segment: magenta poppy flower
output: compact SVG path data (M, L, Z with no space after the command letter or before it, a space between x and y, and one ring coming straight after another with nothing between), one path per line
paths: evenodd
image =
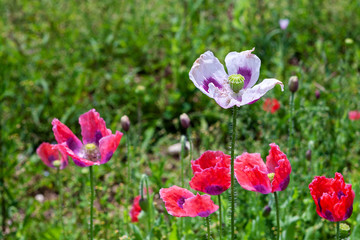
M111 130L106 128L106 123L94 109L93 109L79 117L79 121L81 128L82 142L76 137L68 127L55 118L52 122L53 130L56 139L59 144L59 149L64 152L73 159L74 163L80 167L84 167L103 164L109 161L119 144L123 134L117 130L115 134L112 134Z
M44 164L52 168L58 168L53 165L54 161L60 161L60 169L64 169L68 164L68 159L67 155L59 150L57 144L52 144L45 142L38 147L36 151L41 160L45 163Z
M177 217L194 217L198 216L203 217L207 217L214 212L219 208L211 199L209 195L201 195L199 194L195 195L188 190L174 185L169 188L162 188L160 191L160 198L165 202L165 207L170 215Z
M343 177L340 173L335 173L335 178L327 178L323 176L316 176L313 181L309 185L310 193L316 205L316 210L319 216L330 221L334 222L343 221L349 218L353 211L353 203L355 194L352 188L351 184L346 184Z
M141 196L140 195L136 197L135 197L133 201L133 204L130 211L131 222L138 222L138 216L141 212L142 210L140 206L140 200Z
M267 194L272 192L282 191L286 189L288 185L290 180L291 166L286 156L275 143L270 144L271 150L270 148L269 154L266 158L266 165L263 161L259 153L244 153L240 156L235 159L235 164L234 168L235 172L235 176L237 180L242 187L247 190L258 192L263 194Z
M225 61L228 72L228 74L225 72L224 67L214 55L211 51L207 51L198 58L193 65L190 71L189 76L191 80L199 90L211 98L212 98L223 108L230 108L236 105L239 107L247 104L251 104L257 101L278 83L283 91L283 84L279 80L273 79L265 79L260 84L255 85L259 77L261 61L256 55L252 54L253 49L241 52L231 52L226 56Z
M227 155L220 151L207 151L202 154L200 158L195 161L191 161L191 163L194 175L189 183L191 188L195 190L200 191L212 195L218 195L222 193L228 189L231 184L230 166L231 156Z
M350 111L348 115L349 119L353 121L355 120L359 120L360 118L360 111Z
M285 30L288 26L290 22L290 20L288 19L280 19L279 22L280 28L283 30Z

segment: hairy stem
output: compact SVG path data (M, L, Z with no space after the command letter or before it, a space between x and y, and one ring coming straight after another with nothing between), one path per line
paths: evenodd
M90 240L93 240L93 207L94 197L94 193L93 172L93 166L91 166L89 167L90 179L91 196L90 207Z
M235 157L234 152L235 148L236 132L236 122L237 112L237 108L235 105L233 108L233 115L232 130L232 134L231 153L231 239L234 240L235 238L235 224L234 220L235 206L235 198L234 193L235 195L234 180L234 163Z
M58 217L59 221L61 225L62 231L62 239L66 239L64 231L65 231L64 226L63 217L63 213L62 215L63 209L62 205L63 201L62 188L62 182L60 170L60 167L58 167L57 170L57 185L59 193L59 207L58 212L59 210Z
M276 212L277 228L277 240L281 239L280 238L281 233L280 232L280 221L279 210L278 199L277 192L274 192L275 200L276 208Z
M207 231L207 239L210 240L211 240L210 224L210 217L206 217Z
M221 195L218 195L219 212L219 236L220 240L222 239L222 212L221 199Z
M340 240L340 232L339 225L340 227L340 222L336 222L336 228L337 234L336 239L339 240Z

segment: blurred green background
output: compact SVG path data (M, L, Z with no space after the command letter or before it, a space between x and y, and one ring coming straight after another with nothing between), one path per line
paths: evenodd
M98 196L96 231L97 239L114 239L126 235L126 231L118 228L119 221L126 221L127 209L131 203L123 195L126 176L123 166L129 158L134 164L131 198L136 195L141 174L145 173L149 175L157 209L154 239L175 239L171 233L174 229L164 223L168 217L163 210L157 194L160 188L178 184L179 161L166 153L169 145L179 142L181 130L178 118L184 111L191 117L195 159L207 149L229 151L229 126L231 111L222 109L212 100L195 88L188 76L189 70L198 56L207 50L212 50L222 63L228 52L256 48L255 53L262 61L260 80L274 76L286 85L283 93L278 86L255 104L241 107L239 111L236 155L244 151L261 153L265 160L269 142L276 142L287 155L293 167L292 179L288 189L280 194L284 239L327 239L333 236L335 224L323 221L317 214L307 187L315 174L332 177L339 170L358 195L360 188L359 153L360 121L349 121L347 111L359 109L360 57L360 1L331 0L327 1L300 0L296 1L173 0L96 1L2 0L0 6L0 56L1 170L2 218L6 218L3 234L9 239L57 239L61 232L55 218L57 199L54 171L46 167L34 153L41 142L55 142L50 121L57 117L79 136L78 116L94 107L105 120L112 131L121 130L120 119L125 113L131 120L132 155L125 159L125 138L111 161L95 170L97 176ZM70 161L70 166L63 171L65 194L64 199L65 221L69 239L85 239L88 200L87 175ZM272 198L243 190L238 187L237 231L240 239L266 239L273 234L274 210L268 219L261 216L262 209ZM298 75L301 85L295 96L295 135L293 152L288 152L289 102L288 80L291 75ZM355 197L353 216L347 221L352 227L352 239L360 239L359 219L359 199ZM188 239L197 239L204 236L204 224L192 219L188 225ZM281 109L273 115L263 111L262 105L266 97L278 98ZM137 225L132 223L129 234L135 239L142 239L144 232L141 221ZM288 18L291 22L286 30L279 29L280 18ZM312 161L305 160L305 151L312 149ZM45 195L45 201L40 203L33 198L38 194ZM315 90L320 91L320 99L315 98Z

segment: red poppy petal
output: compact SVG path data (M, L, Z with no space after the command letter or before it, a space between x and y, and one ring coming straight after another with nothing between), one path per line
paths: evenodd
M266 158L266 163L267 169L269 173L275 173L275 168L279 166L278 160L286 159L288 162L287 157L280 149L279 146L274 143L271 143L270 146L269 154Z
M49 143L44 142L38 147L36 151L40 158L44 163L46 165L52 168L57 168L53 166L53 162L56 160L60 160L61 162L60 169L64 169L68 164L68 160L66 155L60 152L56 147L56 145L53 145ZM62 157L61 158L61 159L58 158Z
M280 107L280 104L277 99L272 99L272 103L271 112L272 114L276 112Z
M191 161L192 168L194 173L200 170L198 169L200 168L203 170L207 168L219 166L217 167L226 167L228 163L228 168L230 165L230 156L223 153L224 152L218 151L214 151L208 150L203 153L200 157L200 158L194 161Z
M214 204L214 203L209 195L202 195L202 196L198 193L196 196L189 198L186 199L184 204L183 206L187 216L192 217L200 216L201 217L207 217L214 212L218 210L219 206Z
M278 162L279 166L275 168L275 175L273 180L271 184L272 184L272 192L281 191L285 190L287 187L289 183L290 179L291 167L290 162L286 159L282 160L279 160Z
M101 118L99 113L94 109L93 109L83 114L79 117L79 122L81 126L81 132L83 139L83 143L85 144L90 143L94 143L97 145L99 144L99 140L104 137L109 135L112 134L111 130L107 129L105 121Z
M122 137L123 133L116 131L116 134L114 134L101 138L99 142L99 146L101 157L100 164L103 164L109 161L117 148L119 144Z
M131 221L132 222L138 222L138 216L141 212L141 208L139 204L141 196L140 195L136 197L135 197L133 201L133 204L130 211Z
M222 193L228 189L230 187L231 183L230 169L226 168L208 168L201 172L196 173L189 183L191 188L195 190L210 194L211 195L218 195Z
M162 188L160 191L160 197L165 203L165 207L170 215L177 217L186 217L187 215L185 210L184 209L184 204L186 199L196 196L193 193L188 190L174 185L175 186L173 186L169 188Z
M74 153L71 149L67 147L66 143L63 143L58 145L58 149L65 153L67 155L71 157L76 165L82 167L86 167L94 165L100 165L100 162L94 162L83 158Z
M52 122L54 135L56 140L59 144L66 143L67 147L71 149L73 151L77 153L81 148L83 144L82 143L73 133L68 127L55 118Z
M238 182L244 189L252 191L259 192L263 194L267 194L271 192L271 186L270 181L267 174L266 166L262 160L260 154L256 153L248 154L250 153L243 153L242 155L237 157L235 160L234 168L235 172L235 176Z

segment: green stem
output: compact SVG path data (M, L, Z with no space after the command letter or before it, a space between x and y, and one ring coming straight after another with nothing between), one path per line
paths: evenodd
M336 222L337 238L336 236L336 239L339 240L340 240L340 232L339 225L340 227L340 222Z
M191 131L190 126L187 130L187 135L190 146L190 150L189 157L190 155L190 160L192 160L193 152L193 147L191 137Z
M281 233L280 232L280 221L279 210L278 199L277 192L274 192L275 200L276 208L276 212L277 228L277 240L281 239L280 238Z
M62 229L62 239L66 239L65 234L64 224L63 219L63 213L62 215L63 210L62 205L63 201L62 188L62 182L61 178L60 167L58 167L57 170L57 185L59 193L59 211L58 216Z
M181 137L181 151L180 155L181 167L181 187L184 188L184 166L185 150L185 146L186 138L183 134Z
M129 133L127 132L125 132L126 140L126 144L127 156L126 160L127 174L127 183L125 187L125 204L127 211L130 200L129 202L130 197L129 190L129 186L131 189L131 171L130 152L130 142ZM129 223L127 220L129 219L126 217L124 217L124 222L126 225L126 229L129 234ZM121 235L120 230L119 232L119 238ZM119 217L120 215L120 207L119 209Z
M221 195L218 195L219 212L219 236L220 240L222 239L222 212L221 199Z
M90 166L89 172L90 174L90 183L91 193L90 210L90 240L93 240L93 207L94 197L94 193L93 172L93 166Z
M293 139L294 123L293 119L294 105L294 94L295 93L291 92L290 101L290 119L289 128L289 137L288 141L289 147L288 153L291 157L291 155L293 144Z
M207 239L210 240L211 240L210 224L210 217L206 217L207 231Z
M234 162L235 158L234 153L235 148L236 132L236 124L237 108L235 105L233 108L233 114L232 133L231 153L231 239L234 240L235 238L235 225L234 221L235 205L235 198L234 194L235 190L234 184L235 186L234 179Z

